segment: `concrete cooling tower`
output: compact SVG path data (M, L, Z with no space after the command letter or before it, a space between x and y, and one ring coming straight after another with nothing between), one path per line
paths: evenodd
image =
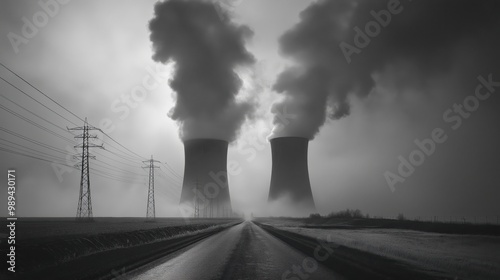
M228 141L212 139L193 139L184 141L185 157L185 162L184 177L180 203L182 205L187 205L193 209L195 217L228 217L232 215L232 211L227 176L227 163Z
M284 209L289 209L290 213L300 213L303 215L307 215L311 213L316 213L316 210L312 194L309 178L307 156L309 139L300 137L279 137L270 140L272 152L272 171L269 195L268 200L270 204L274 202L282 202Z

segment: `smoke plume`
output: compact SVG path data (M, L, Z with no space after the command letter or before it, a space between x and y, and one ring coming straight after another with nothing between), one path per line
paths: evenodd
M477 70L476 75L492 73L498 68L500 39L498 32L500 25L500 1L476 1L388 0L380 1L318 0L301 12L300 21L280 38L281 53L292 61L293 65L283 71L278 77L273 88L284 98L273 106L275 128L271 137L286 136L297 136L313 139L327 119L335 120L349 115L351 107L349 100L352 95L360 97L368 95L377 82L373 77L390 76L384 80L399 92L410 88L425 93L427 81L456 69L465 68ZM283 122L283 114L289 114L295 117ZM466 58L470 58L470 64L465 64Z
M183 140L198 138L209 138L230 141L234 140L239 129L246 118L251 117L254 110L254 102L236 99L243 82L235 72L240 67L247 67L254 64L254 57L245 49L245 40L254 35L248 27L233 23L219 6L210 1L180 0L170 0L157 3L155 7L155 16L150 22L149 26L151 33L150 38L153 43L154 52L153 60L164 63L175 62L175 73L170 83L171 88L176 92L176 103L169 116L180 124L180 135Z

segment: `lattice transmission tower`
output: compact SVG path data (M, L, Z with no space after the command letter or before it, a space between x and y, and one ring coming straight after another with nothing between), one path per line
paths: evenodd
M154 187L154 170L155 168L159 168L159 166L154 165L155 161L156 163L160 163L162 162L153 159L153 156L151 156L151 159L143 162L149 164L148 166L143 166L143 168L149 168L149 181L148 196L147 211L146 215L147 219L151 219L151 220L155 219L155 208Z
M199 184L198 179L196 179L195 186L195 192L193 204L194 204L194 210L193 217L195 218L199 218L200 216L200 211L199 194Z
M88 125L86 117L83 127L68 128L69 131L76 130L83 131L83 133L79 135L75 136L75 138L82 138L82 144L74 146L76 148L82 148L82 153L73 157L82 160L74 166L81 167L81 177L79 198L76 219L80 221L92 221L93 219L91 198L90 179L90 174L89 159L95 159L95 156L90 155L89 148L103 148L103 145L96 145L90 142L89 139L95 139L98 137L95 135L90 135L89 131L94 130L102 131L98 128Z

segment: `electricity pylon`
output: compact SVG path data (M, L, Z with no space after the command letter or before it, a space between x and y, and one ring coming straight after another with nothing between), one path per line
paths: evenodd
M79 155L75 155L74 158L81 158L81 162L75 165L76 167L81 166L81 176L80 189L77 213L76 219L80 221L92 221L93 219L90 185L89 159L95 159L95 156L89 155L89 148L103 148L103 145L96 145L89 142L89 139L95 139L98 137L95 135L90 135L88 131L95 130L102 131L98 128L88 125L86 117L83 127L68 128L69 131L76 130L82 130L83 133L74 137L82 139L82 144L74 146L76 148L82 148L82 153Z
M196 179L195 191L194 202L194 216L195 218L199 218L200 216L199 201L198 197L199 187L198 179Z
M154 170L155 168L159 168L159 166L154 165L155 162L160 163L160 161L153 160L153 156L151 156L151 160L143 161L143 163L149 163L148 167L147 165L142 168L149 168L149 179L148 198L147 209L146 218L149 219L155 219L155 209L154 188Z

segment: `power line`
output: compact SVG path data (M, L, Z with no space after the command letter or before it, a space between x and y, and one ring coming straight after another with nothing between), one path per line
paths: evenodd
M0 104L0 108L1 108L19 118L43 130L53 135L69 142L69 143L73 143L73 141L68 138L61 135L48 128L33 121L26 117L19 114ZM31 112L30 111L13 101L2 95L2 97L13 103L19 107L29 112ZM47 120L33 113L31 113L42 119L52 124L57 127L62 128ZM16 89L20 90L19 88Z
M16 73L8 67L7 66L0 62L0 65L6 69L17 77L22 80L29 85L34 89L56 104L60 107L74 116L78 119L83 122L84 120L66 108L56 101L50 97L33 85L26 80L22 77Z
M170 175L161 169L160 168L161 173L162 171L164 175L165 173L165 176L169 178L173 182L177 184L180 184L182 181L181 180L176 178L170 177Z
M43 147L63 154L67 154L67 152L59 149L55 147L39 142L15 133L9 130L5 130L8 133L20 138ZM101 162L109 166L109 167L104 166L100 166L100 167L110 169L108 170L113 170L116 172L131 173L140 176L145 176L145 175L121 169L119 169L110 164L100 160L97 161ZM0 139L1 140L17 145L35 152L39 152L38 151L21 145L4 139ZM1 128L0 127L0 131L5 129ZM51 155L44 153L45 154L51 156ZM42 153L44 152L40 152L38 153Z
M9 130L2 127L0 127L0 130L29 142L57 152L61 153L66 154L67 152L60 149L44 143L31 139L30 138L14 132Z
M113 179L119 181L126 182L141 183L141 182L134 178L127 178L122 176L118 176L114 174L108 173L104 171L90 167L90 170L93 171L93 174L98 174L103 175L108 177L106 178Z
M54 162L45 158L38 157L31 155L26 154L8 149L1 147L0 146L0 151L1 151L17 155L34 159L50 163ZM113 178L110 176L104 174L100 174L96 172L95 173L95 175L116 181L118 181L130 183L142 183L140 182L136 182L129 180L117 178ZM62 163L57 163L59 164L67 167L74 168L76 167L72 166ZM99 171L92 168L90 168L94 171L95 171Z
M126 170L117 168L105 162L101 161L97 159L96 161L107 165L110 167L103 166L101 165L97 165L99 166L106 169L111 170L115 172L127 173L127 175L129 174L133 174L139 176L147 176L143 174L140 174ZM96 163L95 163L96 165L98 164Z
M61 135L49 129L44 126L37 123L11 110L3 105L0 104L0 108L23 120L47 132L61 139L69 142L72 143L72 141L68 138Z
M173 182L177 184L181 184L183 180L181 179L176 177L172 177L171 174L166 172L162 169L159 170L164 174L165 177L169 179Z
M77 118L82 121L84 120L72 112L55 100L36 87L2 63L0 61L0 65L6 69L20 79L37 91L53 102L57 105ZM54 111L37 100L24 91L19 88L8 81L1 77L2 80L26 95L38 103L51 111L69 122L76 126L76 124L63 116ZM145 158L127 148L109 135L103 132L104 136L105 135L111 140L127 151L136 156L142 160Z
M6 132L22 139L38 145L51 150L64 154L67 154L67 152L59 149L50 145L45 144L31 139L15 133L9 130L3 130L6 131ZM115 172L126 173L131 173L140 176L145 176L145 175L122 169L117 168L110 164L106 162L99 160L98 161L100 162L109 166L109 167L104 166L96 164L97 165L102 168L107 168L105 169L111 170ZM65 161L64 160L52 155L38 151L10 141L5 139L0 139L1 140L22 147L33 152L44 154L44 155L49 157L53 160L55 160L53 159ZM12 148L17 148L15 147L9 146Z
M116 152L114 152L109 149L104 149L107 151L121 158L130 162L136 163L140 160L138 159L133 159L129 157L124 155L125 154L119 154ZM118 150L117 151L122 153L124 152L119 150L115 147L104 141L103 142L103 143L110 147L111 147Z
M117 159L112 158L100 153L95 153L98 155L109 159L113 161L114 162L129 166L135 168L140 168L142 167L132 165L121 161L115 160ZM107 151L111 153L109 150L105 150Z
M107 133L103 132L103 134L109 138L111 140L126 150L138 157L139 159L144 160L145 158L132 151L121 144L114 139L109 135Z
M0 62L0 65L6 69L11 73L48 99L67 112L81 121L85 121L83 119L75 114L60 103L55 100L11 69L4 64ZM120 143L108 134L104 132L102 133L128 153L126 153L117 148L112 145L108 145L114 148L119 152L127 155L127 157L108 150L111 153L123 159L134 162L133 158L136 157L139 159L143 160L144 158ZM71 143L72 141L48 128L33 121L28 118L13 111L4 106L1 107L1 108L14 115L45 131ZM39 101L26 92L2 77L0 77L3 81L53 113L74 125L76 124ZM11 132L9 133L30 142L55 151L60 152L59 149L51 147L35 140L30 139L21 135ZM2 95L2 97L43 120L63 130L61 127L46 119L41 117L22 106ZM165 161L166 165L162 163L173 175L179 179L181 178ZM0 128L5 131L5 129Z
M93 168L91 168L95 175L105 179L121 182L134 184L138 184L143 183L135 180L125 179L121 177L117 178L113 176L112 175ZM9 153L38 160L50 163L53 163L53 161L44 158L26 154L1 147L0 146L0 151ZM167 198L173 202L177 202L176 201L173 197L174 196L179 196L179 194L174 193L173 194L171 189L167 189L172 193L170 195L166 193L163 189L158 189L158 190L163 196ZM60 162L60 165L73 168L75 167L63 163L61 164Z
M114 170L116 172L131 173L136 175L143 176L144 175L140 174L122 169L117 168L110 164L101 160L96 160L98 161L109 166L110 167L102 166L100 167L105 168L106 168L110 170ZM68 153L64 151L49 145L41 143L37 143L30 141L31 142L35 144L39 145L43 144L43 147L47 148L60 153ZM26 149L28 149L34 152L37 152L42 153L49 156L53 156L24 146L10 141L9 140L1 139L0 137L0 140L2 140L22 147ZM22 136L20 135L16 135L17 137ZM25 139L23 140L28 140L29 138Z
M0 76L1 81L2 80L19 91L27 96L31 99L33 100L44 107L60 117L64 119L70 123L74 125L76 125L76 124L65 117L56 112L39 101L27 93L11 83Z
M4 145L11 148L19 150L22 152L24 152L42 154L42 156L50 157L56 161L60 160L64 161L64 159L62 159L59 157L46 153L33 149L24 146L4 139L0 139L1 140L9 143L13 145L11 145L3 143L2 145Z
M179 186L181 185L174 182L170 181L171 184L166 184L166 187L170 190L171 190L177 194L180 194L181 191L177 188L176 188L172 186ZM159 173L160 178L162 178L166 180L169 179L163 176L165 175L160 174Z
M37 157L30 155L29 155L14 151L4 148L0 147L0 150L6 152L19 155L26 157L27 157L39 160L44 161L51 163L53 163L54 162L46 159L45 159ZM68 165L62 164L60 164L66 166L70 167L74 168L73 167Z
M69 132L66 129L44 118L20 105L14 101L10 99L2 94L0 94L1 97L7 100L12 103L21 108L27 112L53 125L61 130L65 132Z
M108 149L106 149L104 150L124 160L128 161L132 163L136 163L139 161L137 160L133 160L122 155L112 151ZM104 143L108 145L109 144L103 141L103 143Z
M109 177L108 176L97 173L94 172L94 174L103 178L104 178L114 181L126 183L138 184L142 182L135 182L127 180L120 179Z
M163 163L164 162L160 163L163 164L172 174L180 179L182 179L182 176L181 176L170 167L167 162Z
M4 141L11 144L19 146L20 147L16 147L11 145L5 144L1 144L13 149L9 149L1 146L0 147L3 151L15 154L40 160L47 162L52 163L60 161L65 162L65 159L52 155L27 147L5 139L0 138L0 140ZM91 168L91 170L98 172L103 172L102 177L107 176L107 178L119 181L128 182L132 182L137 183L137 181L132 181L136 178L127 178L122 174L118 176L110 173L106 173L97 169ZM22 152L36 153L41 154L40 157L35 157L39 155L29 155ZM135 173L139 176L145 176L147 175ZM61 164L68 167L74 167L66 164ZM18 148L21 147L26 150ZM123 170L123 172L129 172L124 170ZM103 165L102 168L106 168Z

